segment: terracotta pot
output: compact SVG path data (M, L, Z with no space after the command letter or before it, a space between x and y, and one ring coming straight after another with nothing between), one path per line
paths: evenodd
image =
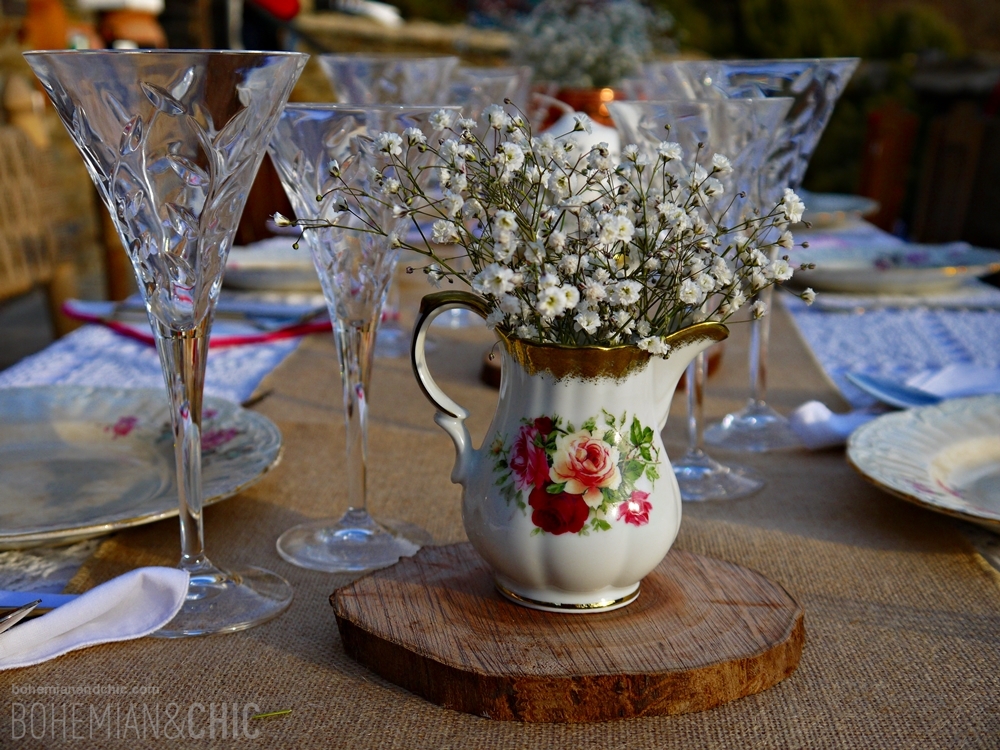
M611 88L557 88L552 84L544 84L535 87L535 91L555 98L565 103L577 111L585 113L598 123L608 126L614 127L607 105L609 101L626 98L622 92ZM555 107L550 107L541 129L551 126L563 113Z

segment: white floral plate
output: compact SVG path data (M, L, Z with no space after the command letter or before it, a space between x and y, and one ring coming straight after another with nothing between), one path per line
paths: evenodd
M887 414L859 428L848 440L847 459L864 477L880 488L911 502L1000 531L1000 394L951 400L932 406Z
M292 247L297 237L279 236L257 242L244 248L234 247L229 253L223 282L227 287L244 290L264 290L318 292L322 289L309 251L304 241L298 249Z
M806 207L801 221L810 223L813 229L838 227L853 219L871 215L878 212L880 206L879 202L871 198L856 195L832 193L815 193L799 188L798 193Z
M807 285L819 290L863 294L911 294L938 293L954 289L977 277L1000 271L1000 251L973 247L963 242L936 245L906 244L895 246L861 244L847 248L797 249L790 254L793 263L813 262L817 269L796 272L794 279L798 285Z
M178 502L166 392L162 390L93 388L78 386L41 386L0 390L0 549L24 548L44 544L61 544L178 515ZM280 431L269 419L224 400L206 397L203 408L202 472L206 505L243 491L279 462L282 442Z

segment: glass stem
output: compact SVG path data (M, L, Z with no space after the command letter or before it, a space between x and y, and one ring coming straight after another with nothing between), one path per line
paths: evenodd
M366 512L367 420L367 392L369 387L377 325L376 320L360 321L338 320L335 327L335 336L339 351L345 415L349 511Z
M169 396L178 488L181 549L180 568L195 572L210 565L204 553L203 508L201 465L201 427L208 335L211 325L210 314L197 327L187 331L175 331L167 328L152 318L157 347Z
M688 455L700 454L703 447L703 406L706 356L704 352L700 352L687 367L685 377L685 386L687 402L687 411Z
M770 327L774 288L769 286L756 297L766 305L767 313L764 317L751 321L750 358L749 366L750 376L750 397L753 402L760 404L766 400L766 382Z

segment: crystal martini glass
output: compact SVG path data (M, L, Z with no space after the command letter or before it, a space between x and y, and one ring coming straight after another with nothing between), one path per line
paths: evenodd
M25 57L46 91L79 151L128 253L152 325L169 397L176 463L182 553L179 567L190 574L188 595L180 613L156 635L174 637L241 630L278 616L291 603L292 589L284 579L259 567L230 572L214 565L204 552L201 468L201 417L208 339L228 251L250 187L279 114L308 58L298 53L180 51L101 51L26 52Z

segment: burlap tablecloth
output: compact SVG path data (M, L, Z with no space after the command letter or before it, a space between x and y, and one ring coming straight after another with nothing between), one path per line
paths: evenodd
M755 498L685 506L678 547L724 558L756 569L784 586L805 608L807 644L797 673L773 689L703 713L583 725L501 723L439 708L375 676L344 656L328 596L350 578L298 569L278 557L273 542L282 531L304 519L339 514L347 503L343 478L344 436L335 350L327 335L310 339L260 386L274 391L256 408L279 424L286 441L283 463L248 492L206 510L207 553L226 566L259 564L285 575L296 591L290 611L271 623L241 633L171 641L150 639L90 648L33 668L0 673L0 747L76 746L80 748L253 745L283 748L780 748L1000 748L1000 581L946 518L899 501L868 485L847 466L841 450L718 457L748 463L768 477L768 487ZM370 506L375 514L420 523L441 543L463 541L458 488L448 482L454 450L415 383L407 361L378 360L370 399ZM497 396L477 380L486 333L439 334L431 362L441 385L473 414L469 424L475 436L484 434ZM175 564L179 546L176 521L166 521L109 537L70 585L80 591L138 564ZM770 402L786 411L810 397L841 405L783 314L775 316ZM727 345L723 368L709 383L708 413L715 417L740 404L746 393L745 327L738 327ZM682 452L682 398L677 398L666 442L672 456ZM246 714L292 710L273 719L245 719Z

